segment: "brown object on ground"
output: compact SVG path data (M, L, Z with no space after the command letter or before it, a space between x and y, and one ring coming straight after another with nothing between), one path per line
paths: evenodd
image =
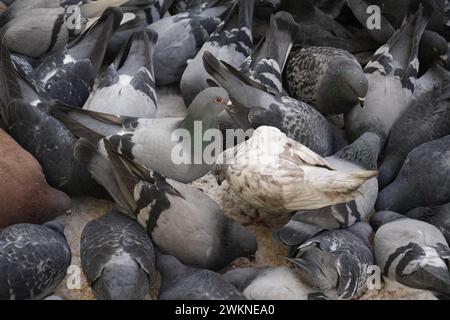
M0 129L0 229L18 223L29 223L40 224L53 219L62 214L70 208L70 199L66 194L51 187L47 183L41 167L37 160L34 158L8 135L4 131Z

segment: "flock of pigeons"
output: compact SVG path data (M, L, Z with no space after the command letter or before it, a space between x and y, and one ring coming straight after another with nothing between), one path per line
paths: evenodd
M450 72L448 42L450 38L450 4L441 0L114 0L2 0L1 7L0 95L1 111L0 152L0 299L42 299L52 294L71 264L71 252L59 217L70 208L70 197L89 196L114 200L116 209L87 224L81 235L81 261L84 274L98 299L144 299L160 273L159 299L357 299L367 287L375 264L380 268L380 277L408 287L431 291L437 298L450 298ZM292 267L236 268L223 274L223 270L239 257L254 258L259 246L254 235L238 222L226 216L219 205L191 183L212 171L219 183L226 181L243 202L265 213L254 224L271 218L272 213L294 214L286 225L273 233L276 240L288 248L287 260ZM194 149L190 139L171 140L172 133L179 128L195 136L196 122L202 122L201 134L216 128L226 136L230 130L254 130L252 137L216 154L216 163L173 163L173 148ZM178 85L188 110L185 118L158 118L157 86ZM200 141L201 152L209 145Z

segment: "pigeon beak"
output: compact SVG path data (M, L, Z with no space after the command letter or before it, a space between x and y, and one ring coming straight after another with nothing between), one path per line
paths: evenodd
M255 254L251 254L248 258L251 263L254 263L256 261L256 257Z
M365 102L365 98L363 97L364 98L358 97L359 103L360 101L361 108L364 108Z
M229 101L228 102L225 106L225 109L229 111L231 111L233 107L233 105L231 101L231 100Z
M444 67L445 66L448 64L448 55L446 54L442 55L441 54L440 59L442 63Z

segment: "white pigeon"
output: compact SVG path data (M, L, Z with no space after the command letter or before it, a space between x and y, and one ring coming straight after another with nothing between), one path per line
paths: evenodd
M358 193L356 190L366 181L376 175L377 171L367 171L363 170L350 172L334 170L326 160L303 145L289 138L279 130L273 127L262 126L258 128L249 140L233 148L228 149L220 155L213 170L219 182L226 179L233 190L243 199L255 207L275 212L287 212L316 209L353 200Z

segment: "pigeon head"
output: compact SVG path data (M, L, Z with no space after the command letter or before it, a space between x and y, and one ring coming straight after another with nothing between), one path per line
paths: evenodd
M223 231L222 245L224 250L223 255L221 258L222 260L231 261L236 259L240 257L245 257L250 260L254 260L255 256L258 246L255 236L244 227L235 221L225 216ZM222 265L224 263L217 263Z
M359 64L351 63L353 64L344 64L340 66L344 69L338 75L335 83L338 87L336 92L343 103L345 103L357 105L358 103L364 108L364 99L367 94L369 85L367 78Z
M194 129L194 122L201 121L203 130L205 130L218 127L218 122L219 114L226 109L224 108L231 102L228 93L223 88L215 87L211 87L204 90L198 94L189 107L187 115L183 122L182 127L190 131Z
M407 218L407 217L395 212L391 211L381 211L377 212L372 216L370 220L370 224L374 230L375 231L385 224L389 223L396 220Z
M449 48L446 40L436 32L426 30L423 35L420 43L419 52L419 59L420 63L426 66L430 66L432 64L437 62L440 65L445 68L447 68L449 63L448 52Z

